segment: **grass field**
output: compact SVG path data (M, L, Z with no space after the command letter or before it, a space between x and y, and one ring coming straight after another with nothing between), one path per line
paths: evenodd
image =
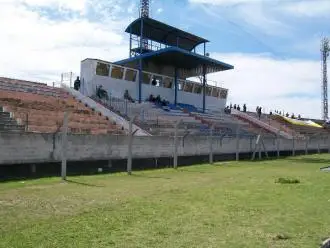
M131 176L125 174L73 177L66 183L61 183L58 177L36 180L4 183L0 184L0 247L126 247L188 247L245 247L257 248L274 247L297 247L304 248L319 247L321 240L330 235L330 173L320 172L320 167L330 165L330 155L314 155L279 160L255 162L231 162L180 168L176 171L172 169L138 172ZM280 184L274 182L281 177L301 180L299 184Z

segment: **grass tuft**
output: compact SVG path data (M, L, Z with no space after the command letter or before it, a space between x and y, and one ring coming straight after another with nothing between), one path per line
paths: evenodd
M286 234L279 234L275 235L273 239L276 240L289 240L290 238L290 236Z
M283 177L279 178L275 181L276 183L285 184L299 184L300 182L300 180L298 179L283 178L281 178Z

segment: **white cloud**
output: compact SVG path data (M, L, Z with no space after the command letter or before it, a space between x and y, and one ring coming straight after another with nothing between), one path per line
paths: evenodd
M188 0L192 3L210 4L213 5L222 5L226 6L240 4L250 3L261 2L266 1L264 0Z
M222 86L229 89L229 96L228 103L247 104L250 110L254 110L256 106L261 106L267 111L276 109L305 116L320 118L321 106L321 102L320 98L321 94L320 64L319 61L305 60L278 60L266 55L238 54L212 54L213 57L234 65L236 69L208 76L208 78L220 82Z
M321 18L326 17L330 18L330 1L328 0L312 0L314 1L308 0L303 0L301 1L288 3L283 5L281 8L282 9L290 14L297 16L308 17L316 17Z
M33 11L17 1L7 1L1 0L0 5L0 31L1 35L0 44L0 51L1 57L0 62L1 74L4 76L19 77L31 80L47 80L49 84L52 80L59 80L61 72L72 71L79 73L80 65L80 61L88 57L94 57L106 60L114 60L123 58L127 53L128 47L122 35L118 30L124 27L123 23L108 19L98 22L89 21L86 17L73 18L68 20L52 20L40 15L38 12ZM36 3L41 5L56 2L51 0L30 0L29 4ZM58 4L65 1L59 0ZM101 1L97 1L99 5Z
M189 0L190 3L196 5L201 4L202 9L209 15L217 19L224 19L237 26L243 27L245 23L252 27L257 28L267 35L277 36L282 34L293 35L294 30L293 23L288 21L285 22L283 18L289 19L302 17L315 18L330 18L330 0L299 0L295 1L279 0Z

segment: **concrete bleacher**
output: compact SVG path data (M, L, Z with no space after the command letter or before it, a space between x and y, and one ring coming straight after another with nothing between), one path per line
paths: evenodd
M141 128L142 128L153 135L173 135L175 132L175 127L176 123L180 121L178 128L178 135L193 134L199 134L203 128L207 128L207 126L189 114L184 112L177 107L173 107L164 109L151 102L144 102L140 103L134 102L119 98L112 97L107 101L102 101L109 109L118 113L122 116L128 119L134 118L134 123ZM99 102L100 100L95 97L93 99Z
M11 118L10 112L4 112L2 107L0 107L0 132L23 132L25 129L25 127L21 125L19 125L15 119Z
M274 122L278 123L284 127L301 136L306 136L321 135L325 135L329 134L329 133L328 129L324 128L320 128L306 125L297 125L290 123L280 116L278 115L273 115L268 117Z
M179 104L178 106L182 108L184 112L188 113L196 119L201 121L201 122L209 127L202 132L206 134L210 133L210 127L214 126L214 132L213 130L214 135L227 136L235 136L237 133L237 129L239 126L239 136L250 136L259 133L249 125L241 121L233 116L229 114L225 114L223 110L207 110L204 112L191 105L185 104Z
M78 101L62 89L48 86L43 84L14 79L4 78L0 78L0 105L2 108L2 115L7 115L4 113L11 113L12 120L18 123L21 131L23 125L25 131L31 132L50 133L58 132L63 124L64 112L69 112L69 123L68 121L69 132L74 133L104 134L106 133L119 134L123 132L121 127L117 126L113 121L109 120L95 112Z

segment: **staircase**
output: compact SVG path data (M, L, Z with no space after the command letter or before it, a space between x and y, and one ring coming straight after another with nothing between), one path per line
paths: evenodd
M95 101L91 98L85 96L78 91L75 90L71 88L64 84L61 84L61 87L66 91L85 104L96 111L101 113L102 115L107 117L113 120L119 125L123 126L126 131L129 129L129 121L118 114L112 111L108 108L102 104ZM132 126L133 130L136 130L135 136L151 136L151 134L150 134L144 130L134 124Z
M0 107L0 132L24 132L25 128L23 125L19 125L16 120L12 119L9 112L5 112L3 111L3 107Z

